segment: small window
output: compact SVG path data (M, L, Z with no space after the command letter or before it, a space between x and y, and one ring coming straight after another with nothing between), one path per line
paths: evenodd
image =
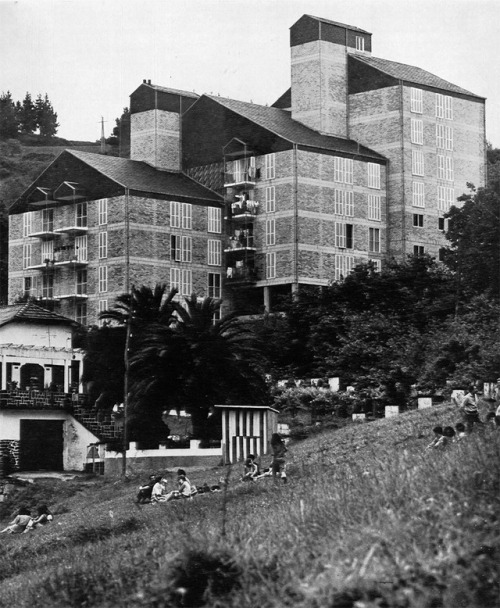
M412 205L416 207L425 208L425 187L424 182L415 182L415 180L412 184Z
M27 212L23 214L23 235L24 237L28 237L32 232L32 230L33 212Z
M219 299L221 298L221 273L208 273L208 296Z
M32 277L24 277L23 286L23 291L25 296L31 296L32 294L32 285L33 287Z
M438 252L438 261L443 262L445 261L446 257L446 249L444 248L440 248Z
M75 212L75 222L77 227L87 227L87 202L76 203Z
M266 278L271 279L276 278L276 252L270 252L266 254Z
M444 231L445 229L445 221L444 217L439 217L438 220L438 228L440 231Z
M356 50L359 51L363 51L364 53L365 47L365 41L364 37L358 36L356 36L356 41L355 39L356 45Z
M413 88L413 86L410 90L411 102L410 108L411 112L416 113L423 114L423 92L421 89Z
M413 226L416 227L423 227L424 223L424 216L421 214L413 214Z
M75 321L83 325L87 325L87 302L77 302L75 309Z
M54 228L54 208L48 209L42 209L42 232L53 232Z
M424 247L425 246L418 245L414 245L413 250L415 256L423 256L425 252Z
M369 228L369 252L380 253L381 248L380 245L380 229L376 228Z
M98 224L100 225L104 225L108 223L108 200L106 199L99 199L98 202Z
M79 269L76 274L76 295L87 295L87 269Z

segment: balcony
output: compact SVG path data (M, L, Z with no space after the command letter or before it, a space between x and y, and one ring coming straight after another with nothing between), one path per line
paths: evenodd
M253 188L256 184L256 173L255 168L248 171L244 171L233 173L224 173L224 187L227 188L231 187L238 188Z
M67 234L71 236L75 236L87 234L88 230L88 226L76 225L70 225L72 226L67 226L60 228L54 229L54 233L58 235L61 234Z
M233 220L238 221L247 220L251 219L256 216L259 206L259 202L254 200L245 200L241 201L237 201L230 204L230 208L228 210L228 215L224 218L227 220Z
M57 297L58 300L86 300L89 296L85 293L80 293L77 291L78 292L59 295Z
M41 231L32 232L28 234L28 237L41 239L42 240L49 240L54 238L58 235L56 230L54 230L53 225L47 225L42 227Z
M248 264L244 264L242 265L228 266L226 270L226 285L239 285L256 282L258 279L256 271L254 267Z
M70 251L63 251L55 254L54 259L54 265L57 267L62 267L79 268L86 267L88 263L86 256L80 255Z
M236 234L230 238L230 247L224 249L224 253L236 253L248 251L255 251L254 238L252 234L244 234L245 231L241 231L240 235Z

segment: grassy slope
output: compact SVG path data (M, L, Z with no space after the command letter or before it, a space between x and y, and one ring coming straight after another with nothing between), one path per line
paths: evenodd
M466 608L494 606L498 596L499 534L498 530L500 433L488 428L443 452L424 452L433 425L457 422L452 406L448 405L319 435L290 447L289 484L274 486L270 478L254 484L241 484L230 478L228 494L201 495L192 501L138 508L133 501L138 483L97 481L48 483L24 490L32 495L12 499L40 502L51 492L56 521L50 527L29 535L0 537L0 605L21 607L34 606L237 606L241 608L299 606L306 608L391 606L415 608L432 607ZM222 470L192 471L190 477L196 483L217 481ZM213 589L202 597L204 573Z

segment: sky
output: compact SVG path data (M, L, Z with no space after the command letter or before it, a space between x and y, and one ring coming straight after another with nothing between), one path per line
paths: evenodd
M157 85L270 105L290 86L289 28L305 13L362 28L372 33L372 52L374 56L420 67L487 99L486 132L488 141L495 147L500 147L500 34L500 1L493 0L0 0L0 92L10 91L14 100L22 101L27 91L34 97L47 93L57 114L60 125L58 135L67 139L93 141L100 138L102 117L106 136L110 135L117 118L129 103L129 95L147 78Z

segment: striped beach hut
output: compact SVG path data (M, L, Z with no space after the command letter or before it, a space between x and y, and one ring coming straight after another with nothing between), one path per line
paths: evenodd
M249 453L258 456L268 453L270 440L273 433L277 432L278 410L267 406L249 405L215 405L222 410L222 447L224 464L231 464L246 458Z

